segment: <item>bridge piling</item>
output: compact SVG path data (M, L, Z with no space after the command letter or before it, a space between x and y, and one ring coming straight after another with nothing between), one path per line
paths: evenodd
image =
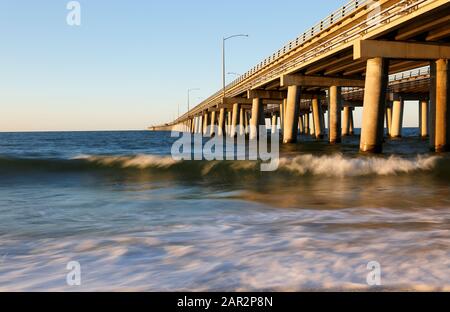
M341 143L341 87L331 86L329 94L329 142L333 144L337 143Z
M274 134L276 133L277 127L277 120L278 118L276 114L274 113L272 114L271 123L271 133Z
M263 112L263 106L262 99L258 98L253 98L252 103L252 116L250 122L250 139L253 140L258 138L259 126L261 123L262 116Z
M281 104L280 105L280 127L282 132L283 138L284 136L284 121L285 111L286 103L286 99L283 99Z
M353 114L354 108L352 107L349 112L350 116L349 121L350 121L349 128L349 135L352 136L354 135L354 116Z
M367 64L365 85L363 107L363 114L361 134L360 145L360 151L365 152L381 153L384 134L383 123L385 106L386 92L388 81L388 67L389 63L387 59L379 57L375 58L367 59Z
M304 115L302 114L300 114L299 119L299 126L298 124L299 133L302 135L304 132L304 121L303 123Z
M317 96L315 96L312 100L313 122L314 120L314 134L317 140L318 139L323 139L324 135L322 131L323 127L322 123L323 121L323 115L321 107L319 100Z
M429 115L428 113L429 109L429 101L427 100L421 100L419 104L420 105L419 112L419 118L420 136L424 139L428 137L428 131L429 127L428 123Z
M237 135L236 130L236 128L238 120L239 109L239 105L240 104L237 103L233 104L232 112L231 121L230 137L234 137L233 138Z
M435 137L434 148L436 152L444 152L450 150L450 141L449 143L450 135L450 101L449 72L449 63L448 59L440 59L435 62L435 80L436 84L435 91L436 92L435 99L435 111L436 115L435 120Z
M404 109L404 101L400 99L398 99L393 101L392 112L391 136L393 138L400 138L402 135L403 115Z
M351 109L349 106L345 106L343 110L342 123L342 137L349 136L350 134L350 117Z
M193 132L194 134L197 133L198 129L198 117L196 116L192 117L194 118L193 123Z
M249 127L250 122L249 113L248 111L244 111L244 123L245 131L245 135L249 135L250 130Z
M246 128L245 122L245 118L244 116L245 112L244 108L241 107L239 110L239 126L240 124L239 130L239 134L240 136L244 136L245 134L245 126Z
M218 135L219 137L223 136L224 132L224 120L225 110L224 108L220 108L219 113L218 123L218 127L217 132L218 130Z
M211 112L210 130L210 135L212 138L215 134L215 128L216 112L214 111Z
M298 125L299 112L300 94L300 87L293 85L288 87L288 93L286 102L284 126L284 130L283 143L287 144L292 143L297 143Z
M386 102L386 108L385 112L386 116L386 122L387 136L390 137L391 137L392 131L392 103L390 100L387 104Z
M309 111L308 113L305 113L304 118L304 133L305 135L309 135L310 133L310 125L309 121L310 117Z
M206 136L207 135L208 125L208 114L209 116L208 112L206 112L204 113L203 128L203 136Z

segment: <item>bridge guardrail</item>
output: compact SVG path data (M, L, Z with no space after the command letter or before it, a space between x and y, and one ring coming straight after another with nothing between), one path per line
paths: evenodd
M417 7L421 4L431 0L402 0L389 7L373 15L366 20L354 26L345 32L338 35L323 42L317 47L282 65L244 84L239 88L235 90L229 90L251 77L257 74L265 67L285 56L288 52L278 55L278 51L274 54L231 83L226 88L229 97L243 92L242 90L248 89L257 84L277 76L282 72L289 68L294 68L299 64L304 62L350 41L358 38L377 26L402 15L412 9ZM290 46L292 47L286 51L291 52L301 44L296 45L292 43L295 42L304 35L306 41L318 35L321 31L314 33L318 28L321 23L324 30L337 23L359 9L363 8L372 0L362 0L358 1L354 0L337 10L346 13L337 14L337 19L331 24L331 17L334 13L322 21L312 28L309 37L304 33L295 40L283 47L280 51ZM202 110L222 96L222 91L217 91L192 110ZM173 123L186 119L189 113L186 113ZM272 62L267 60L272 58Z

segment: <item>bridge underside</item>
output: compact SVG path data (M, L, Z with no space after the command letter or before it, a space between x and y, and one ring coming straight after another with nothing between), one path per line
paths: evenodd
M411 1L389 0L380 0L380 13L373 18L368 10L357 11L340 23L324 31L272 63L263 66L254 74L234 83L227 88L226 98L218 94L174 122L193 132L202 132L209 125L216 125L223 130L219 134L228 133L234 136L234 131L225 131L228 125L232 130L236 125L265 124L264 116L276 124L279 116L284 143L294 143L297 139L297 128L302 133L311 133L320 140L324 134L324 110L329 112L329 126L328 137L331 143L339 143L342 136L352 133L352 108L363 106L363 118L360 149L364 152L381 152L384 133L384 122L386 118L388 134L395 137L401 135L401 121L404 100L420 100L420 115L421 135L430 137L430 148L437 151L450 150L450 113L448 60L450 56L450 5L449 0L415 0ZM198 119L201 115L202 123L199 127ZM411 71L423 67L427 69Z

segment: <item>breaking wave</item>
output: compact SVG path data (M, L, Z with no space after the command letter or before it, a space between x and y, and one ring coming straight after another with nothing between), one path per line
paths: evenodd
M322 175L330 177L360 176L373 175L391 175L421 171L432 171L436 166L437 162L440 158L437 156L418 156L412 159L407 159L396 156L391 156L387 158L370 157L364 158L353 158L345 157L342 155L338 154L331 156L322 156L304 155L289 159L284 158L280 160L280 169L288 171L300 175L310 174L315 175Z
M206 177L210 175L223 174L235 176L243 174L248 175L260 174L261 161L185 161L175 160L169 156L142 155L122 156L105 156L81 155L70 159L16 159L0 158L0 170L21 171L27 170L60 171L116 170L123 171L128 170L152 172L161 174L168 173L177 176L192 175ZM348 157L341 154L318 156L307 154L294 157L280 157L279 166L277 172L270 172L265 174L279 174L299 176L351 177L377 175L381 176L405 174L419 172L429 172L439 167L439 171L450 171L449 161L440 156L424 156L420 155L410 158L406 158L398 156L382 157Z

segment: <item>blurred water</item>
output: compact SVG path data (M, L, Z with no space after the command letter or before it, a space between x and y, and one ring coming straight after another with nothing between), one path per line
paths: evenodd
M359 136L345 138L342 145L331 145L302 136L299 144L281 147L280 168L274 172L260 172L258 163L246 161L242 162L175 162L170 157L170 148L174 140L169 133L137 132L9 133L0 133L0 290L64 291L137 290L330 290L370 289L366 282L368 261L378 261L382 268L382 285L388 289L450 290L450 157L428 153L428 143L417 137L417 129L406 129L404 139L386 141L384 156L370 156L358 154ZM66 284L66 264L72 260L79 261L82 269L82 286L71 287Z

